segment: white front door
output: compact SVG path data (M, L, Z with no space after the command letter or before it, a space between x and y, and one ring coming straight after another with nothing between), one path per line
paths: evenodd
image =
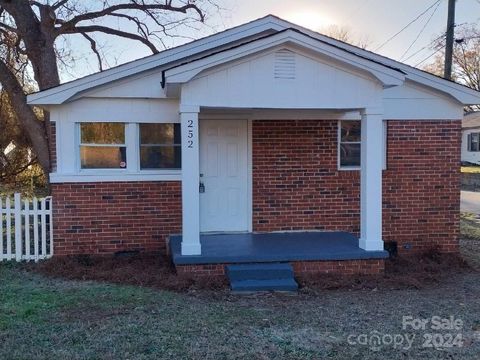
M246 120L200 120L200 180L204 187L204 192L200 193L200 232L239 231L249 231L249 217L248 180L248 124Z

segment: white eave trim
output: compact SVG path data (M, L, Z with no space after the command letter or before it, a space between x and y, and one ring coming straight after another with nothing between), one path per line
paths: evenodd
M276 23L276 18L268 15L267 17L200 39L191 42L174 48L163 51L158 54L145 57L98 73L92 74L56 87L38 92L27 96L27 103L31 105L57 105L65 102L78 93L93 88L146 71L187 58L206 51L223 46L230 43L268 31L279 31L284 29Z
M228 62L271 48L285 44L293 44L313 51L333 59L368 72L380 81L384 87L389 87L402 85L405 79L405 75L402 72L357 56L346 51L325 43L319 41L294 30L286 30L279 33L262 38L231 49L222 51L218 53L181 65L172 68L165 71L166 84L171 83L175 84L188 82L201 72L209 68Z
M64 103L80 92L149 70L161 67L166 64L172 65L188 59L200 53L225 46L229 43L270 31L281 31L290 28L294 29L334 47L342 48L346 51L372 61L383 63L386 67L390 66L406 73L406 78L410 80L447 94L451 96L464 105L471 105L480 104L480 92L426 73L418 69L383 56L328 37L271 15L265 17L213 35L167 50L155 55L146 57L105 71L87 76L56 87L33 94L28 95L27 102L32 105L56 105Z
M367 58L401 70L406 73L406 78L410 80L432 88L438 91L443 92L453 97L458 101L465 105L475 105L480 104L480 92L462 85L441 78L403 63L378 54L332 38L303 27L289 22L278 17L272 16L276 21L276 25L284 29L289 28L293 28L315 38L359 55L359 56Z

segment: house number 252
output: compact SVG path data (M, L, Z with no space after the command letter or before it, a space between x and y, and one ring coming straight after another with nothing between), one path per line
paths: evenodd
M188 120L188 126L187 124L188 129L187 136L188 137L187 146L189 148L193 148L193 135L194 137L193 130L193 120Z

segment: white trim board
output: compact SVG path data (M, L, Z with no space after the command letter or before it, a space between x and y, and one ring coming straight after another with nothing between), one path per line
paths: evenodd
M310 50L368 72L374 76L386 87L397 86L403 84L405 76L402 72L378 63L372 62L330 45L319 42L312 38L293 30L285 30L274 35L248 43L244 45L172 68L165 71L165 75L167 83L184 83L190 80L202 71L209 68L274 47L280 46L283 44L294 44L303 48Z
M182 181L181 172L177 173L161 174L133 174L131 173L115 174L66 174L50 173L50 183L74 183L97 182L128 182L171 181Z
M205 38L141 59L52 88L28 96L28 102L33 105L50 105L63 103L80 92L121 79L150 70L181 63L239 44L242 40L246 42L265 35L290 29L295 29L316 40L350 53L355 56L401 70L405 73L407 79L424 85L436 90L450 95L458 101L466 105L480 103L480 93L474 90L427 73L407 65L363 49L342 42L286 21L272 15L268 16Z

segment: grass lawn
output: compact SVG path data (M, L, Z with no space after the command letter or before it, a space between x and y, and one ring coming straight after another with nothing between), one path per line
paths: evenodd
M472 270L450 274L440 282L417 289L392 290L379 288L326 290L312 287L302 289L298 295L270 294L251 296L233 296L226 290L202 290L178 292L141 287L89 281L65 280L43 276L22 265L2 263L0 267L0 359L320 359L324 358L347 359L432 359L477 359L480 352L480 272ZM460 330L402 330L402 316L426 319L436 315L445 318L453 316L464 321ZM468 241L462 243L462 248L473 264L480 264L479 238L480 226L476 218L465 214L462 218L462 231L469 231ZM412 347L385 345L373 350L370 345L349 344L363 334L372 340L376 336L393 335L414 337ZM422 347L427 333L439 333L444 340L450 334L462 333L463 346L441 349Z

